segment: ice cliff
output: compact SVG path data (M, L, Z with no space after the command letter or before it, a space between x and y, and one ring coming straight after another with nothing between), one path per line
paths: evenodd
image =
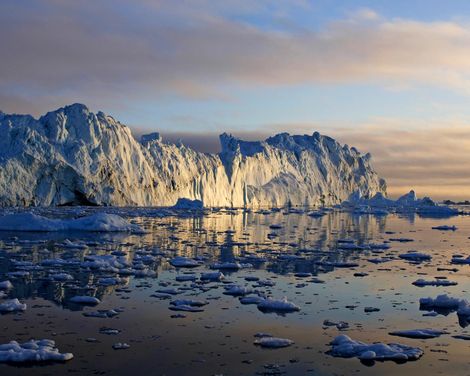
M362 155L354 148L341 145L330 137L323 136L316 132L312 135L294 136L283 133L259 142L243 141L224 133L220 137L222 149L219 154L204 154L182 145L165 143L158 133L143 136L140 143L135 140L129 128L102 112L93 113L84 105L74 104L48 113L37 120L30 115L8 115L0 112L0 206L38 206L79 204L112 205L172 206L181 198L201 200L205 206L259 207L264 206L335 204L344 201L352 192L359 191L363 197L371 197L378 192L385 193L385 183L370 166L370 154Z

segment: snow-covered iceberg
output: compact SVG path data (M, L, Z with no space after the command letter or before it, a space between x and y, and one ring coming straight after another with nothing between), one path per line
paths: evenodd
M129 128L102 112L93 113L84 105L74 104L46 114L38 119L28 115L8 115L0 112L0 206L40 206L73 204L108 205L174 206L180 198L202 201L206 207L244 207L332 204L338 204L347 199L352 192L360 190L365 197L371 197L378 192L385 193L385 183L370 166L370 154L361 155L355 148L340 144L333 139L319 134L294 136L284 133L256 142L243 141L226 134L220 135L221 149L220 154L207 154L198 152L181 144L164 143L159 134L145 135L139 142L134 139Z

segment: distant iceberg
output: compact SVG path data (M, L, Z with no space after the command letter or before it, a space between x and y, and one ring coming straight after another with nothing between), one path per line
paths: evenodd
M359 214L385 214L389 212L395 212L416 213L424 217L449 217L459 214L458 210L445 205L440 205L435 202L429 197L419 198L412 189L410 192L395 200L387 198L380 192L376 193L372 198L366 198L362 196L360 191L355 191L340 205L344 208L348 208Z

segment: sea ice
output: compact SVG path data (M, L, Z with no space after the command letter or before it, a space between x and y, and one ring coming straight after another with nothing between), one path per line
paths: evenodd
M273 298L267 298L259 303L257 306L260 311L265 312L275 312L286 313L300 311L300 307L289 301L285 298L281 300L271 299Z
M337 357L349 358L356 357L361 360L369 362L374 361L383 361L390 360L398 362L404 362L418 359L423 355L423 351L419 348L395 343L388 344L380 343L367 344L362 342L353 340L346 335L338 335L330 344L332 347L328 354Z
M416 329L414 330L408 330L394 331L389 333L389 335L417 339L425 339L436 338L444 334L449 334L448 332L440 330L428 329Z
M104 232L120 232L143 233L143 230L138 226L130 223L118 215L105 213L98 213L85 217L69 219L52 219L40 216L30 212L8 214L0 217L0 231L17 231L40 232L75 231Z
M75 296L71 298L70 297L69 301L74 303L86 305L96 305L100 303L100 301L98 298L90 296Z
M272 337L262 337L262 338L255 339L254 344L265 348L281 348L291 346L295 342L289 339L288 339Z
M27 305L23 303L19 303L21 302L16 298L13 299L9 300L7 300L0 304L0 313L7 313L21 311L25 311L27 307Z
M47 339L41 340L31 340L21 344L15 341L0 345L0 362L7 363L20 363L39 362L56 361L60 362L67 361L73 358L73 354L69 353L59 353L59 350L55 346L55 342Z

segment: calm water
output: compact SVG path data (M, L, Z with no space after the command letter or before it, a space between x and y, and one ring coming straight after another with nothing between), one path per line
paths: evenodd
M152 217L153 210L120 211L149 232L144 235L71 233L54 234L24 233L0 233L0 281L8 279L15 285L8 297L16 297L29 306L25 313L0 315L0 343L47 338L54 339L61 352L72 352L76 358L66 363L31 367L0 366L1 375L99 374L206 375L276 374L347 375L358 373L368 375L469 375L470 342L453 338L455 334L470 333L453 313L426 318L419 309L419 298L446 293L454 297L470 298L470 265L450 265L452 254L470 255L470 217L462 216L446 219L428 219L417 217L354 215L343 212L331 212L321 218L311 218L307 214L219 212L197 217ZM253 254L265 258L266 262L255 262L251 268L225 273L226 279L239 285L250 287L257 283L245 281L245 277L254 276L274 282L274 286L256 288L276 298L286 297L300 307L301 311L282 315L260 312L255 305L242 305L237 298L223 294L225 283L215 282L194 287L191 282L177 282L175 278L178 274L207 272L211 263L238 260L246 262L245 257ZM154 255L155 261L147 261L149 267L158 273L154 278L129 278L124 286L96 286L96 279L110 273L87 271L75 265L37 268L17 261L29 261L38 266L45 258L82 259L85 254L105 254L122 250L130 261L137 255ZM371 368L354 359L334 358L326 354L329 342L338 334L348 334L353 340L395 342L421 347L426 352L419 361L400 364L391 362L377 363ZM445 329L451 334L427 341L389 336L389 331L419 328ZM295 341L291 347L273 350L263 349L252 344L258 331ZM209 301L202 313L175 312L168 309L170 300L177 297ZM338 239L353 239L359 244L390 242L390 249L374 252L367 250L337 250ZM167 262L176 255L202 258L205 265L194 269L176 269ZM415 287L411 283L419 278L432 279L441 275L459 283L455 287ZM398 254L414 249L432 255L432 260L416 264L399 259ZM102 303L95 307L85 307L68 302L71 296L91 293L100 298ZM123 312L112 318L84 317L83 312L122 307ZM52 282L47 275L63 270L75 278L69 282ZM164 287L177 289L179 294L168 300L151 296ZM349 329L340 332L336 327L323 327L325 319L349 322ZM61 245L65 239L88 245L86 249L65 248ZM355 268L336 268L324 262L357 262ZM457 225L458 231L436 231L431 227L444 224ZM13 278L6 273L23 269L25 264L30 276ZM126 350L113 350L112 344L126 341L131 347ZM118 335L100 334L102 327L119 329ZM368 259L390 257L391 261L375 265ZM308 273L325 282L321 283L311 277L301 278L293 275L300 272ZM66 209L47 212L48 216L68 215ZM364 313L364 307L378 307L380 312ZM389 241L397 238L409 238L411 242ZM456 272L436 269L458 267ZM369 273L363 277L354 277L357 272ZM269 227L274 224L281 225L276 230ZM186 316L174 318L178 313Z

